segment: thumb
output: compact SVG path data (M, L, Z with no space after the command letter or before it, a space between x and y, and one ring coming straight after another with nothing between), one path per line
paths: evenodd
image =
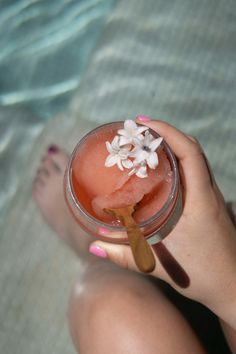
M130 247L127 245L119 245L100 241L96 241L91 244L89 248L89 252L94 255L105 259L106 258L108 259L119 266L123 268L132 270L139 271L135 263Z

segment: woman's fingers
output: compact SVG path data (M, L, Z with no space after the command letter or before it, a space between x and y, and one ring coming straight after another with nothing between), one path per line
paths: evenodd
M173 151L178 159L182 169L183 178L185 185L185 187L188 191L188 197L194 200L199 194L206 193L212 185L212 179L205 161L204 154L199 143L194 139L189 137L177 129L170 125L162 121L151 121L143 122L138 120L138 117L136 120L137 123L142 124L152 129L162 136Z
M155 252L153 252L154 257L156 265L154 270L150 274L168 282L174 286L178 286L182 288L186 288L189 284L189 278L186 272L167 248L162 241L155 245ZM98 257L106 258L117 265L122 268L140 272L135 262L130 246L126 245L121 245L109 243L101 241L96 241L91 244L89 249L90 253Z
M107 258L114 263L123 268L132 270L139 271L135 263L132 253L131 248L127 245L121 245L100 241L96 241L91 244L89 249L90 253L96 256L104 258Z
M139 271L138 267L136 265L130 246L100 241L96 241L91 244L89 249L91 253L95 255L100 257L107 258L114 263L123 268ZM108 237L108 238L121 240L122 239L127 239L127 232L123 232L117 231L111 232L104 228L99 228L98 233L103 237Z

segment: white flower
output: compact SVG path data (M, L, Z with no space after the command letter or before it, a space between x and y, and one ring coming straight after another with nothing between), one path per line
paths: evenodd
M140 178L144 178L148 177L147 171L147 167L146 163L141 163L137 165L133 165L136 166L130 171L128 175L131 176L134 174Z
M109 155L106 159L105 164L106 167L117 165L119 169L123 171L125 167L127 169L132 169L127 175L131 176L134 174L140 178L144 178L148 177L147 168L155 169L158 165L158 156L156 150L160 145L163 139L160 137L155 139L152 135L148 130L148 127L141 127L137 126L135 122L131 120L126 120L124 123L124 129L118 130L118 135L116 135L111 143L107 141L106 145Z
M163 139L164 138L160 137L155 139L154 138L147 130L144 137L142 140L137 139L135 143L135 147L131 152L130 156L134 157L134 161L133 162L134 166L140 165L144 166L145 162L149 167L149 168L154 169L158 166L158 156L156 152L157 149L160 145Z
M118 168L123 171L125 169L122 167L129 169L133 167L133 165L132 161L128 159L128 158L130 154L130 147L128 146L124 147L120 147L120 138L119 136L115 136L112 142L110 144L107 140L106 145L107 149L109 153L110 153L106 159L105 164L106 167L111 167L117 164Z
M127 144L133 144L137 141L135 140L141 140L145 137L141 134L149 128L144 126L140 127L138 127L136 123L134 121L130 120L125 120L124 125L124 129L120 129L118 130L118 134L121 135L119 143L121 147Z

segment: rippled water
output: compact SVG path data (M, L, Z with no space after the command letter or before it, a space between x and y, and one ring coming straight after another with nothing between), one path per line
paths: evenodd
M15 194L18 186L18 177L25 162L33 142L43 128L46 120L65 108L73 92L78 88L82 74L85 69L102 30L106 16L112 8L115 0L13 0L0 1L0 137L0 182L1 186L0 193L0 214L2 218Z
M114 2L113 0L56 0L44 1L22 0L0 2L0 105L7 106L21 103L29 107L41 116L48 117L63 107L71 92L77 88L83 71L89 59L91 51L95 44L100 33L104 18Z

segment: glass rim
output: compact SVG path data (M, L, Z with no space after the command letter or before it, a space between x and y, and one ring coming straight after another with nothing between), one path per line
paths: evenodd
M75 205L83 215L85 217L90 221L98 226L98 228L109 228L111 232L114 231L119 232L123 232L127 229L123 226L113 225L102 221L88 213L81 203L77 197L73 187L72 176L73 163L75 159L78 150L84 143L89 136L103 129L108 126L117 125L124 123L124 121L116 121L114 122L106 123L95 128L84 135L76 145L70 157L68 167L66 171L67 177L66 179L67 187L70 193L72 200ZM153 223L161 216L167 211L173 201L173 199L176 194L179 183L179 176L178 169L177 160L172 150L168 144L163 140L161 144L164 148L167 153L168 158L170 162L173 174L173 181L170 193L166 201L160 210L151 217L143 222L138 224L141 229L151 225ZM149 129L156 137L160 137L160 135L152 129L150 127Z

